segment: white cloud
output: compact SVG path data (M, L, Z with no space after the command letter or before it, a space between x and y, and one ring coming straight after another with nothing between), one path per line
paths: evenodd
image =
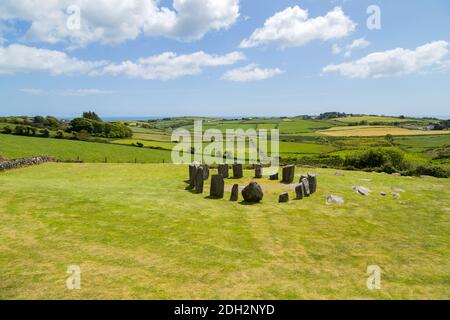
M273 16L266 20L263 27L255 30L251 36L241 42L240 47L244 48L248 48L266 44L274 44L283 47L292 47L301 46L314 40L320 40L324 41L341 38L347 36L356 29L356 24L348 17L344 13L340 7L336 7L334 10L329 12L324 16L313 18L309 18L308 11L303 9L298 6L294 6L277 13Z
M139 78L147 80L170 80L185 76L198 74L202 72L203 68L231 65L246 58L241 52L234 52L224 55L211 55L199 50L199 52L183 55L178 55L172 52L167 52L157 55L139 59L135 62L131 61L126 61L119 64L110 64L104 68L101 74L120 75L125 75L134 78Z
M23 88L25 89L20 89L20 91L27 94L36 95L42 95L46 94L45 90L39 89L27 88Z
M58 51L37 48L14 44L8 47L0 47L0 74L13 74L23 72L47 72L53 75L87 75L91 76L110 75L122 75L149 80L170 80L185 76L198 74L202 72L204 68L232 65L237 62L245 59L245 55L240 52L233 52L223 55L212 55L201 51L190 54L182 55L178 55L172 52L168 52L140 59L136 61L125 61L117 64L106 61L85 61L70 57L66 53ZM90 93L88 92L69 92L69 94L79 95Z
M251 64L242 68L233 69L229 71L224 74L223 79L231 81L242 82L256 81L265 80L284 73L284 71L277 68L273 69L264 69L260 68L255 64Z
M65 96L83 96L102 95L108 95L116 93L113 91L108 90L92 89L68 89L57 93L60 95Z
M332 50L333 54L339 54L344 51L344 56L349 58L352 54L353 50L358 49L362 49L367 47L371 44L369 42L363 38L362 38L354 40L351 44L350 44L342 48L335 44L333 45Z
M365 79L368 78L381 78L386 77L407 75L422 71L434 66L441 67L446 64L445 58L448 53L448 41L435 41L416 48L415 50L411 50L400 48L382 52L373 53L361 59L352 62L335 65L334 64L326 66L322 71L323 73L338 72L344 77Z
M173 8L161 7L158 0L101 0L96 1L86 0L50 0L46 1L36 0L23 1L11 0L1 0L0 5L0 22L23 21L31 24L26 33L23 40L50 43L68 42L71 47L80 47L95 42L113 44L135 39L140 35L169 37L188 41L202 38L207 32L214 30L227 29L236 22L239 16L239 0L173 0ZM80 30L70 30L67 26L67 21L70 15L66 10L71 6L79 6L81 14Z
M20 72L24 72L41 71L48 72L53 75L89 74L98 68L106 64L106 61L98 61L94 62L88 61L84 61L69 57L66 53L59 51L35 48L17 44L14 44L7 47L0 47L0 74L12 74Z

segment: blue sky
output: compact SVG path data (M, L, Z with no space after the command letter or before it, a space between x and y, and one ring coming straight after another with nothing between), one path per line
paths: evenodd
M175 0L175 10L172 1L134 0L122 1L128 5L123 8L111 1L107 4L86 5L86 0L64 0L57 5L45 0L28 2L3 0L0 6L0 115L21 115L50 114L63 117L76 115L86 110L94 110L104 116L169 116L194 115L217 116L261 116L315 114L327 111L397 115L450 115L450 56L448 52L450 39L450 2L446 0L423 1L415 0L380 1L284 0L211 0L211 7L205 8L200 0ZM368 18L367 7L377 4L381 10L381 30L368 30L366 23ZM81 11L80 29L67 30L66 20L71 16L65 10L74 3Z

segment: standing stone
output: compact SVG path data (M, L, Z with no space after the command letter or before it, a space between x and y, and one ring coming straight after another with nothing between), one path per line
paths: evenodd
M204 181L203 177L204 171L205 170L201 167L200 166L197 170L195 177L195 193L201 194L202 192L203 194Z
M221 199L224 197L224 180L223 176L219 174L220 175L213 175L211 179L210 193L210 197L212 198L216 198Z
M221 176L225 179L229 177L229 168L228 164L220 164L218 167L218 174L223 175Z
M248 186L243 189L242 194L243 197L245 202L252 203L259 203L263 198L264 194L262 189L259 184L255 182L251 182Z
M233 185L231 192L230 201L234 201L232 202L238 201L239 193L239 186L240 185L237 184Z
M242 164L233 164L233 178L238 179L243 178L243 168Z
M277 173L272 175L268 178L271 180L279 180L279 174Z
M309 183L307 178L302 178L301 183L302 181L303 189L303 193L305 197L309 197L311 193L310 190Z
M280 195L279 198L279 203L284 203L289 202L289 195L288 193L284 193Z
M255 178L259 179L263 177L262 172L262 166L258 164L256 165L255 166Z
M193 190L195 187L195 180L197 172L197 168L198 168L196 165L192 164L193 165L189 165L189 186L185 189L189 190Z
M203 170L203 178L204 180L208 180L209 178L210 173L209 166L205 164Z
M308 174L308 179L310 191L311 194L314 194L316 192L317 188L317 176L314 174Z
M298 200L302 200L304 197L304 188L303 183L301 183L295 188L296 194L296 199Z
M294 181L295 173L295 166L293 165L288 165L290 166L283 167L282 178L282 182L285 183L291 183Z

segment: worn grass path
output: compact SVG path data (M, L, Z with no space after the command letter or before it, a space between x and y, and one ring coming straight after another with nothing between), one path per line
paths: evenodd
M359 172L344 172L345 176L335 176L335 170L318 169L319 192L308 200L277 204L278 193L290 187L262 180L266 193L263 203L251 206L222 200L207 200L204 195L194 195L184 190L187 168L168 165L99 164L49 164L0 173L0 299L280 299L448 299L450 291L450 241L449 236L450 214L450 181L446 179L397 177ZM366 286L366 267L375 264L383 269L381 291L369 291ZM66 288L67 266L72 264L81 266L81 290L70 291ZM327 193L343 196L347 202L341 206L329 206L324 203ZM366 186L375 191L368 197L359 196L350 189L354 185ZM380 197L379 191L393 192L396 187L405 191L397 201L392 196ZM237 181L227 180L227 189Z

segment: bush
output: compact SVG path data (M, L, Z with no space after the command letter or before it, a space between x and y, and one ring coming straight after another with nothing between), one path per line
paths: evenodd
M372 149L367 151L350 155L347 156L344 162L344 167L353 167L359 169L370 169L381 168L384 172L391 173L402 171L410 169L411 165L405 160L403 153L397 150L391 149Z
M63 139L64 137L64 132L61 130L60 130L56 133L55 138L58 139Z
M40 130L40 133L42 137L47 138L50 136L50 131L47 129L44 129Z
M11 127L10 126L6 126L4 127L2 132L6 134L11 134L13 131Z
M444 168L443 167L435 166L428 166L426 167L422 165L419 165L414 169L407 172L408 175L420 176L422 175L431 176L439 178L446 178L450 177L450 172Z

